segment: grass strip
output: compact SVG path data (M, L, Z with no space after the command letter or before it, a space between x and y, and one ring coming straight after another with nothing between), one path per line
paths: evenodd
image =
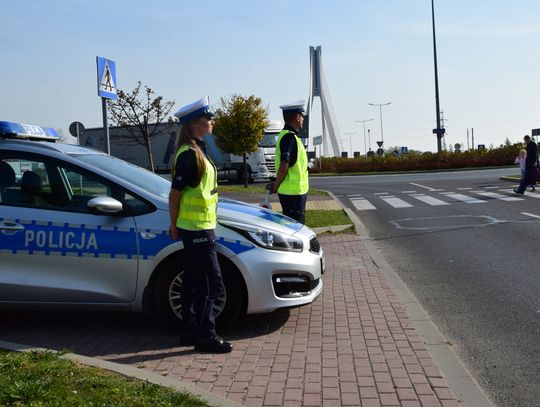
M348 216L345 211L340 209L341 210L306 210L306 225L312 228L340 225L352 224L352 222Z
M21 406L61 406L74 405L97 406L172 406L192 407L209 406L206 403L190 395L177 392L171 389L135 380L104 370L80 365L68 360L60 359L57 354L49 352L8 352L0 350L0 405Z

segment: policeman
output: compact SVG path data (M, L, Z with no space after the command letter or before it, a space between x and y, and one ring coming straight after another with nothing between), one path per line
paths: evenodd
M308 162L307 153L303 144L298 136L299 130L302 127L304 119L304 101L299 101L280 106L283 111L283 116L285 124L277 139L275 160L277 172L276 181L269 185L273 193L277 192L282 206L284 215L288 216L302 223L305 223L305 210L307 193L309 189L308 172Z
M172 174L172 184L169 196L169 207L170 217L169 236L174 239L182 239L185 248L182 299L182 317L184 325L181 341L182 345L195 345L195 350L217 353L227 353L232 351L232 344L226 342L216 334L215 323L217 304L218 299L224 295L224 288L215 245L215 231L217 216L217 169L207 156L203 137L212 131L212 119L214 115L210 109L209 98L205 97L180 109L175 115L179 120L181 127L178 132L176 145L175 164Z

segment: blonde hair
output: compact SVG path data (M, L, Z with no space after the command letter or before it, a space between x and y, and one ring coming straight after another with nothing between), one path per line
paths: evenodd
M178 151L178 149L184 145L187 145L195 150L197 170L196 184L199 184L206 170L206 166L203 152L196 142L196 138L193 134L191 127L193 121L190 121L179 128L176 133L175 152L176 154Z
M519 152L520 156L523 155L523 158L526 158L527 154L527 151L525 149L521 149Z

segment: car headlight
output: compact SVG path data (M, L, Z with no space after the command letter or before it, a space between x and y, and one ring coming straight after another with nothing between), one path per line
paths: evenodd
M303 243L301 239L288 235L283 234L275 231L267 230L248 225L243 225L236 223L220 221L220 224L226 227L234 230L242 235L252 242L259 246L267 249L276 250L298 252L303 252Z
M256 231L245 231L249 239L260 246L268 249L288 251L302 252L303 248L303 242L299 239L291 236L287 236L273 231L261 230L260 229Z

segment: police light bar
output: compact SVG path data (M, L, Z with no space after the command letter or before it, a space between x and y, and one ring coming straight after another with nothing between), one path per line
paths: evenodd
M36 139L50 141L59 141L59 135L56 129L20 123L0 121L0 137L27 139Z

